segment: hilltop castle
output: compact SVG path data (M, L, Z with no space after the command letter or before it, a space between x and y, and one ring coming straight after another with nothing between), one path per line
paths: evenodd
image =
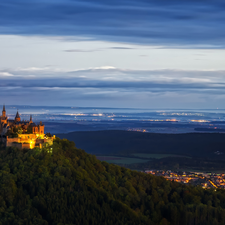
M28 121L21 121L21 119L18 110L17 112L14 120L9 120L7 116L6 115L5 105L4 104L2 112L2 116L0 116L0 129L1 139L5 142L7 147L14 146L12 147L17 147L21 149L25 148L32 149L35 147L40 147L41 149L43 145L52 145L54 137L47 137L44 133L44 126L41 121L39 125L36 125L32 120L32 116L30 116L30 120Z

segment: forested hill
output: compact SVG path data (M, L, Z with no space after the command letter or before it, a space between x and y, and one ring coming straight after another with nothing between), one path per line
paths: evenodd
M225 157L225 152L224 148L225 144L225 134L221 133L198 133L176 134L146 133L130 131L114 130L106 130L104 131L93 131L73 132L65 134L57 134L57 136L61 138L65 138L75 142L78 147L84 149L89 153L94 154L110 154L143 153L150 153L175 154L191 156L196 157L202 157L202 156L211 158L215 156L214 151L220 151L224 154L219 156L223 158Z
M139 172L129 170L125 168L99 161L92 155L90 155L74 147L74 143L67 140L56 139L53 148L53 152L49 154L48 149L41 151L37 149L24 151L12 148L5 149L1 146L0 155L0 225L21 225L70 225L74 224L83 225L101 225L131 224L169 225L225 225L225 191L221 190L204 190L199 187L193 187L173 182L166 181L164 178L156 177Z

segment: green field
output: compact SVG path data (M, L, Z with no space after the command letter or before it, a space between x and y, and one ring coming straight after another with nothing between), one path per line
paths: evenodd
M140 153L136 153L131 155L142 158L152 158L159 159L169 157L182 157L191 158L186 156L181 155L171 154L148 154Z
M133 158L121 157L115 156L111 156L111 157L116 159L107 159L108 158L109 158L109 156L100 156L101 157L101 161L106 161L106 162L116 164L129 164L140 163L144 163L149 161L149 159L143 159ZM104 160L104 157L107 158ZM98 156L97 158L99 158Z

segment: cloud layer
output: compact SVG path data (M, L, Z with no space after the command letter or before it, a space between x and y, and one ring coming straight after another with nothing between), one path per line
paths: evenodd
M156 106L167 107L171 104L176 108L180 105L178 101L181 101L184 108L193 107L196 102L204 102L201 107L208 108L213 107L213 103L207 102L209 99L218 100L217 104L222 104L225 94L225 71L204 71L164 70L127 70L110 67L103 67L101 68L93 68L74 71L52 70L49 68L30 68L0 71L0 95L4 98L9 99L10 103L14 104L21 100L21 105L24 101L29 104L34 105L38 103L54 105L72 105L74 100L79 105L91 105L104 106L107 102L107 106L116 107L120 106L132 107L132 103L136 99L135 107L143 107L151 98L151 104Z
M223 0L208 1L197 0L181 1L173 0L169 1L163 0L115 0L111 1L95 0L47 0L43 1L31 0L4 0L0 2L0 34L7 34L34 35L45 35L62 36L70 38L83 37L101 40L137 43L140 44L146 44L181 47L188 46L208 48L225 48L225 4Z
M190 90L194 91L207 90L220 90L225 93L225 71L213 70L171 70L167 69L163 70L130 70L120 69L108 66L109 67L99 67L86 69L82 69L74 71L67 71L58 69L42 68L20 68L12 70L4 70L0 71L0 87L4 87L11 88L16 87L29 88L97 88L106 89L110 88L117 89L130 89L135 92L138 91L146 90L150 92L157 90L159 92L164 92L169 90L174 91L186 91L190 92Z

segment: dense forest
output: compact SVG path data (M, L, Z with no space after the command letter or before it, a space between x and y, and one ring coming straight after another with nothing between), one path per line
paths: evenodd
M168 181L161 177L157 177L128 169L97 160L95 156L86 153L82 150L75 148L74 143L64 139L60 140L58 137L51 148L47 149L19 150L15 148L5 148L1 145L0 156L0 225L67 225L77 224L79 225L98 224L117 225L140 225L142 224L159 225L225 225L225 190L211 189L205 190L200 187L194 187L173 182Z
M99 154L103 155L110 154L112 155L117 154L146 153L167 154L176 154L193 157L205 157L218 159L225 158L225 133L196 133L174 134L150 133L136 132L132 131L112 130L107 130L105 131L95 131L77 132L73 132L65 134L58 134L57 136L61 138L65 138L71 141L74 141L79 148L85 149L86 152L93 154ZM215 150L224 153L218 156L214 154Z

